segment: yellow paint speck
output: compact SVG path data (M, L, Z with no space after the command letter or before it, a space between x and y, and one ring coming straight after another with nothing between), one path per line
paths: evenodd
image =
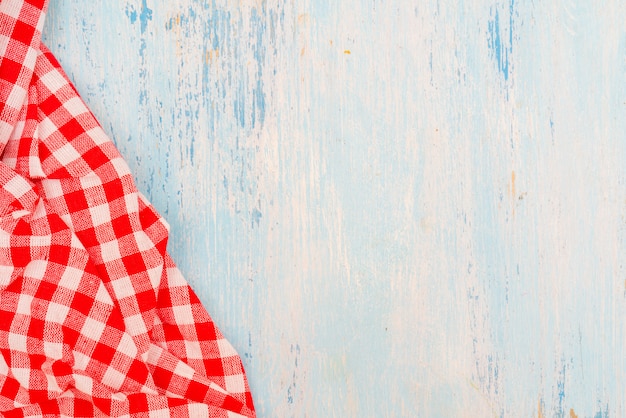
M344 54L351 54L351 51L349 50L344 50Z
M545 418L542 411L541 399L539 399L538 402L538 418Z
M515 171L512 171L511 174L511 195L514 199L516 195L516 187L515 183L516 179L516 175Z
M570 409L570 418L578 418L578 417L575 413L573 409Z
M205 57L205 62L208 63L212 62L219 57L219 49L215 48L217 49L207 51Z

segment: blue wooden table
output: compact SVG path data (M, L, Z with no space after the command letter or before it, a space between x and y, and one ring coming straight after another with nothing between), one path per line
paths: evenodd
M244 359L260 417L626 417L626 1L367 0L336 1L270 0L136 0L106 1L51 0L45 39L126 159L140 188L171 224L170 252L216 321Z

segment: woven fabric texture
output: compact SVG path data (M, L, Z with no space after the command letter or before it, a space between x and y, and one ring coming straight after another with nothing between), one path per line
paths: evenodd
M95 416L130 417L255 417L253 403L240 358L217 328L166 252L168 226L136 188L128 167L51 54L40 41L47 5L47 0L1 0L0 9L0 413L6 417L60 417Z

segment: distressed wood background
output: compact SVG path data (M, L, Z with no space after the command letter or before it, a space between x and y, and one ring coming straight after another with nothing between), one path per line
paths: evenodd
M52 0L44 37L135 173L138 185L171 224L170 252L220 327L242 355L261 417L625 417L626 407L626 2L619 0L361 0L339 1L307 0Z

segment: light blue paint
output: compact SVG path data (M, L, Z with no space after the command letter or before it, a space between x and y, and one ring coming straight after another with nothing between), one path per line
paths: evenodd
M151 8L142 0L120 9L105 3L52 2L46 29L48 42L130 164L139 186L172 225L169 250L222 329L238 349L247 368L260 417L341 416L501 416L554 416L605 417L626 415L620 383L625 381L626 255L625 201L626 117L624 11L621 2L454 2L450 0L415 2L287 2L235 3L186 0Z
M257 227L259 226L263 215L257 208L253 208L255 209L252 209L251 217L252 221L251 224L252 228Z
M138 17L137 12L133 6L132 5L128 5L126 9L126 14L130 20L131 24L133 24L136 22L137 18Z
M515 0L510 0L508 10L508 27L501 27L499 10L498 6L495 6L495 13L492 8L493 17L488 23L488 41L489 47L493 52L497 67L502 74L505 81L508 81L510 73L511 56L514 42L514 32ZM505 38L507 40L503 42L503 35L508 34Z
M503 74L505 81L509 79L509 62L508 58L509 50L507 47L502 45L499 12L497 8L496 8L493 20L489 22L488 31L489 29L489 45L493 52L499 71Z
M148 8L147 4L147 0L142 0L141 7L141 11L139 15L139 17L141 28L141 32L143 35L146 31L148 24L152 19L152 9Z

